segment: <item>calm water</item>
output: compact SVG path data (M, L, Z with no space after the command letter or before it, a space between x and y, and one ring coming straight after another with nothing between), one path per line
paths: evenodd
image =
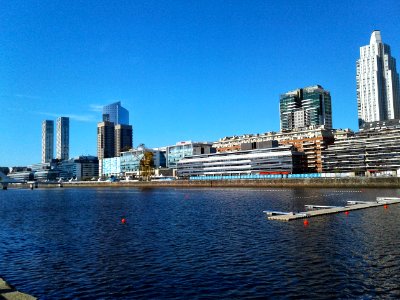
M288 223L268 221L262 211L267 209L289 211L303 210L304 204L343 205L349 200L375 200L376 196L400 196L400 190L388 189L340 189L73 189L23 190L11 189L0 192L0 274L21 290L43 299L153 299L178 298L182 299L283 298L311 299L322 298L374 299L400 298L400 205L351 212L348 216L341 214L310 219L310 225L305 228L301 220ZM121 224L121 217L127 218L127 224Z

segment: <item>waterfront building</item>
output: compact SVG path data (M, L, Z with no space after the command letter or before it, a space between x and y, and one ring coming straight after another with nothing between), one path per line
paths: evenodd
M123 125L129 125L129 111L121 106L121 102L120 101L104 106L103 109L103 122L111 122L115 124L116 125L120 124Z
M357 85L357 94L358 114L359 128L363 127L366 122L370 122L381 121L400 118L400 103L399 76L396 70L396 62L395 58L391 56L390 46L382 42L381 34L379 30L375 30L371 35L370 44L360 48L360 58L356 64L357 73L356 77Z
M215 153L215 149L212 147L212 143L205 142L201 142L183 141L184 142L179 142L175 145L166 147L166 155L167 167L172 169L176 169L178 161L183 158L187 156Z
M42 163L46 163L53 159L54 157L54 121L50 120L44 120L42 123Z
M120 156L121 151L126 151L132 148L133 143L132 139L133 133L132 126L130 125L126 125L116 124L114 128L114 132L115 138L114 136L115 146L115 152L114 156Z
M296 151L292 146L282 146L278 147L241 151L225 152L188 156L181 159L177 164L177 176L182 177L211 176L220 176L245 175L254 174L259 175L274 174L286 174L299 173L303 172L304 162L304 154Z
M358 175L373 175L391 172L391 174L398 173L400 169L400 120L394 119L378 122L366 123L364 128L352 136L345 138L335 140L335 143L323 151L323 171L328 173L331 172L354 172Z
M254 145L254 143L260 143L270 141L276 141L281 145L293 145L300 152L304 152L306 156L306 165L305 172L310 173L318 173L322 172L322 151L327 148L327 146L333 143L334 139L333 131L327 129L322 126L311 126L307 128L302 128L295 131L283 132L269 132L262 134L248 134L240 136L226 137L220 139L216 142L213 145L217 152L224 152L237 151L242 149L242 144L249 144Z
M105 176L108 177L113 176L117 176L121 175L121 157L110 157L112 158L107 158L100 160L99 168L101 176Z
M68 160L62 161L57 165L57 169L59 172L59 177L65 180L72 178L78 180L76 181L89 180L95 178L99 176L99 161L97 157L93 156L77 156L79 157L72 158Z
M56 154L56 158L60 160L67 160L69 157L69 118L67 117L61 117L57 118L57 133Z
M114 123L106 121L97 124L97 155L99 160L106 158L114 157L115 155L115 144Z
M166 167L165 151L158 149L147 149L143 147L139 147L138 149L132 149L128 151L121 153L120 160L120 172L125 175L130 176L139 176L140 162L143 157L145 152L152 152L153 156L153 165L155 169L164 168Z
M331 97L329 91L324 90L322 86L318 85L298 89L285 93L280 96L280 121L281 131L291 131L312 126L323 126L327 129L332 129L332 118Z

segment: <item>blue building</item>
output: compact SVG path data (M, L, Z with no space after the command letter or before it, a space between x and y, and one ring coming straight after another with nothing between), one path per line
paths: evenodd
M106 121L114 123L114 125L119 125L117 124L125 125L129 125L129 111L121 106L121 102L120 101L104 106L103 109L103 121Z

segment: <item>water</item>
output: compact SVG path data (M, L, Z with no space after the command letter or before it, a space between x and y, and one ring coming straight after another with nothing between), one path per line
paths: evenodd
M344 205L347 200L375 200L376 196L400 196L400 190L390 189L188 189L53 189L22 190L13 188L0 192L0 274L20 290L43 299L206 299L224 298L321 299L342 298L359 299L400 298L400 205L393 205L386 209L382 207L350 212L348 216L341 214L311 218L309 226L304 227L302 220L286 223L267 220L262 210L301 211L305 204ZM126 225L120 222L124 216L127 220Z

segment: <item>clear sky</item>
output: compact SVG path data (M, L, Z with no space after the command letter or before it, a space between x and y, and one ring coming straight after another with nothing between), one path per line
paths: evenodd
M356 72L355 63L359 56L359 47L369 44L370 35L375 28L381 30L383 42L391 46L393 56L400 61L400 0L366 1L302 1L184 0L110 1L0 0L0 166L24 165L41 162L41 123L45 118L54 120L59 116L70 116L70 156L96 155L96 123L101 121L101 106L117 101L130 111L130 122L134 128L134 146L143 143L150 148L171 145L179 141L215 141L225 136L279 131L279 95L292 89L319 84L332 93L333 127L357 129Z

